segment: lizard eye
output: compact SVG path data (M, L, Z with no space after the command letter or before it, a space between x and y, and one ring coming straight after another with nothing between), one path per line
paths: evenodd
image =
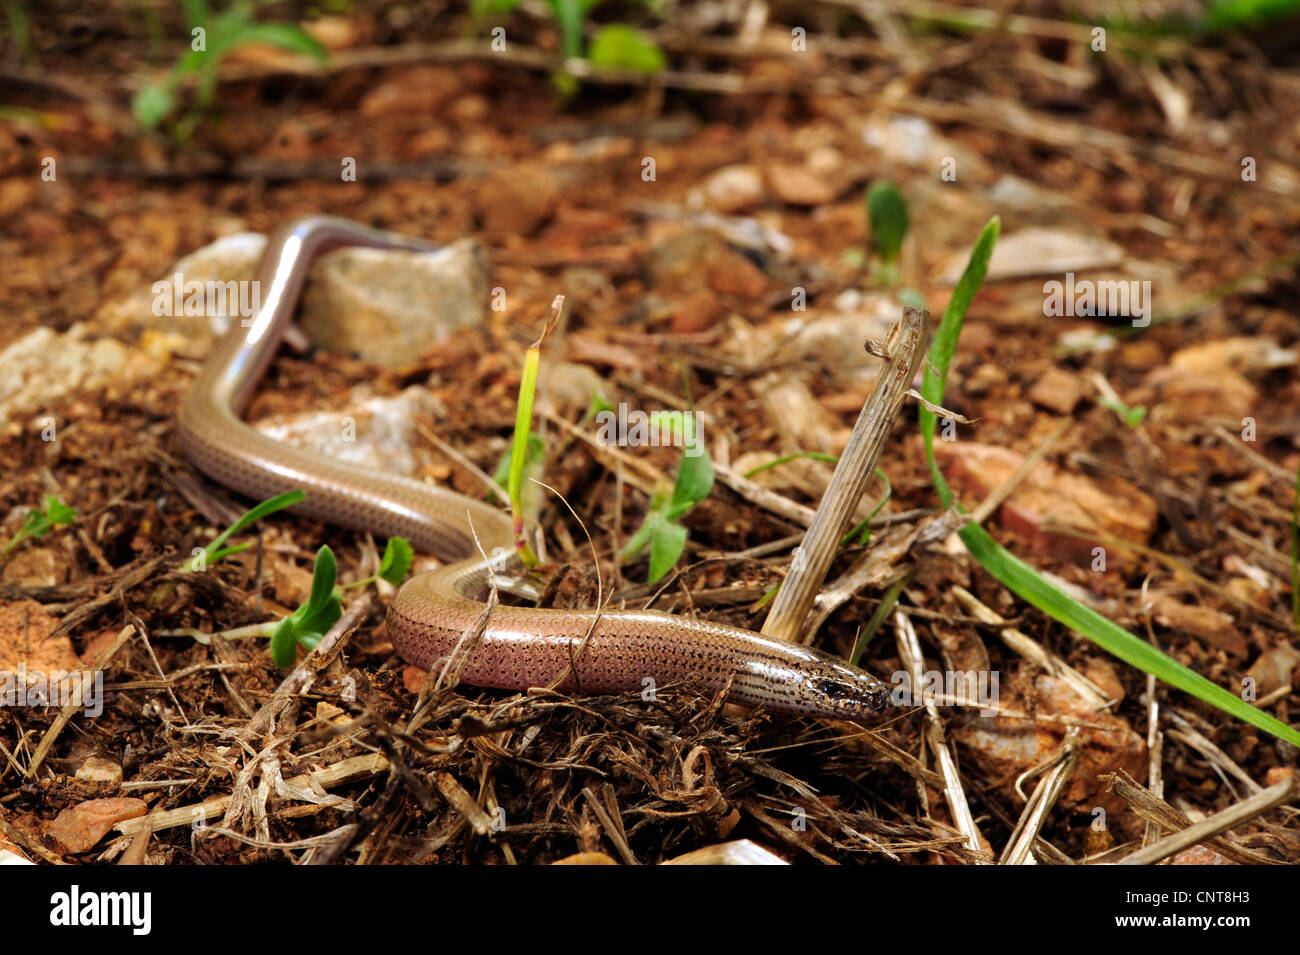
M822 678L815 681L814 685L817 690L829 698L835 700L845 699L853 695L853 689L846 684L835 680Z

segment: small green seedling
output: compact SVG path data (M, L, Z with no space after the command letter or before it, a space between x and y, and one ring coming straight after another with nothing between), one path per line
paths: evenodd
M285 669L293 664L298 643L310 650L318 644L323 636L342 615L342 607L339 589L335 585L337 574L336 560L328 545L323 545L317 553L313 574L311 593L307 602L276 625L271 635L271 655L276 665Z
M649 72L658 72L664 69L665 57L661 48L645 33L626 24L616 23L604 26L597 30L586 45L585 59L594 66L610 69ZM561 53L565 62L584 58L584 40L587 16L603 0L545 0L560 34ZM509 14L520 4L521 0L471 0L471 20L475 25L486 16ZM578 89L578 80L569 72L558 72L553 78L558 89L566 95L572 95ZM647 6L654 6L653 0L647 0Z
M370 577L343 585L342 590L366 586L381 579L395 586L401 583L408 573L413 561L414 551L409 541L401 536L388 539L378 573Z
M542 345L559 320L563 312L565 297L558 294L553 300L549 314L538 338L526 352L517 403L515 428L510 454L506 485L511 504L516 548L525 567L536 567L540 562L528 542L524 532L526 511L523 496L523 481L531 459L535 469L539 468L542 455L541 439L531 433L532 415Z
M903 242L909 227L909 218L905 199L895 186L886 181L877 181L870 186L865 194L864 199L870 231L871 250L874 254L876 262L873 272L876 278L886 284L897 284L899 268L898 262Z
M180 568L184 572L200 572L208 566L230 555L244 551L251 547L251 543L240 544L229 547L222 547L229 538L257 520L298 503L307 497L303 490L295 490L277 496L262 502L243 514L234 524L188 561Z
M29 509L22 524L13 537L0 552L0 556L8 555L24 541L29 538L41 539L56 525L73 525L76 519L76 510L64 504L56 495L47 495L44 499L44 509Z
M678 520L693 506L708 497L714 482L714 472L710 457L700 444L698 455L684 454L672 492L660 491L653 495L645 520L628 542L621 555L624 561L632 560L648 547L650 553L647 583L653 584L665 575L679 560L688 538L687 528ZM661 422L681 423L687 433L682 438L688 448L697 447L694 416L663 414Z
M587 60L598 67L656 73L662 71L666 65L663 51L651 38L641 31L624 24L611 24L602 28L593 35L587 50Z
M161 82L145 85L134 97L131 110L142 127L150 130L163 122L174 109L178 90L188 82L196 82L195 106L170 130L177 140L187 140L202 114L214 102L220 62L228 53L240 46L257 43L272 45L325 62L329 57L318 42L295 25L287 23L256 23L253 18L254 3L250 0L236 0L224 12L214 15L206 0L181 0L190 32L190 50L179 58L168 75Z
M1098 398L1098 403L1117 414L1123 423L1130 428L1137 428L1144 420L1148 411L1145 405L1131 407L1119 399L1103 396Z

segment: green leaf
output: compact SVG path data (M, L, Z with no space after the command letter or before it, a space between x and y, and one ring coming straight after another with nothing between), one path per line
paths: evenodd
M223 552L221 548L229 538L257 520L298 503L305 499L307 493L299 489L278 495L260 503L243 514L239 519L204 548L205 552L204 561L207 566L218 560L217 554L229 554L237 551L230 549ZM185 563L183 570L193 571L197 565L197 558Z
M523 457L523 466L520 471L520 483L522 492L523 477L537 469L543 461L544 445L541 436L534 433L529 435ZM509 490L512 466L515 459L515 443L512 437L511 449L501 456L493 475L493 481L503 489Z
M1098 399L1099 404L1115 412L1128 427L1134 428L1141 424L1145 418L1147 411L1146 407L1142 405L1131 407L1124 403L1103 396Z
M148 84L136 93L132 101L132 112L141 126L146 129L155 128L172 109L174 101L173 93L168 85L160 84Z
M271 636L270 647L271 656L275 665L281 668L286 668L292 665L295 658L299 632L292 616L282 619Z
M318 643L322 635L342 616L341 599L335 589L337 574L337 564L331 549L326 544L318 551L313 572L312 590L308 602L279 623L273 633L271 640L271 655L277 666L286 667L292 665L296 652L296 644L302 643L310 648Z
M393 537L388 540L381 564L379 576L390 584L397 585L404 579L409 570L413 560L413 550L409 541L401 537Z
M45 497L47 519L50 525L57 525L61 524L70 525L76 522L76 510L63 503L57 496L49 495Z
M184 12L187 24L191 29L198 26L203 26L212 18L206 0L180 0L179 4Z
M774 468L794 460L806 458L834 465L839 462L836 456L819 452L804 451L786 455L757 466L744 473L743 477L751 479L760 473Z
M698 455L684 455L679 467L672 497L667 510L667 518L674 519L679 517L693 506L708 497L714 482L714 472L710 457L700 444Z
M490 14L500 15L512 12L523 0L472 0L471 5L472 16L477 19Z
M587 59L594 65L608 68L634 70L653 73L662 71L665 64L664 53L651 38L639 30L623 24L611 24L600 29L590 41Z
M549 0L553 16L560 31L562 56L566 59L581 57L583 24L587 9L580 0Z
M28 511L19 529L0 552L0 556L7 555L28 538L41 539L54 525L75 523L76 511L62 502L57 496L47 495L44 500L45 510L33 508Z
M331 548L327 545L322 545L317 554L314 567L311 595L305 609L304 619L311 617L320 612L326 606L331 595L337 578L337 564Z
M1296 15L1300 10L1300 4L1295 0L1220 0L1211 5L1206 14L1206 25L1212 33L1244 27L1257 28L1273 20Z
M214 563L229 556L249 550L253 545L250 543L244 543L222 548L207 555L205 563Z
M901 193L888 181L876 181L869 189L866 195L866 204L872 240L876 254L885 264L892 264L898 259L903 241L909 226L909 221L906 203Z
M967 548L986 570L1023 599L1120 659L1195 697L1271 734L1300 747L1299 732L1183 665L1084 605L1067 596L1000 546L979 525L969 524L958 532Z
M249 24L234 36L232 47L249 43L265 43L307 56L319 62L328 62L328 52L313 38L295 25L288 23Z
M687 538L687 529L679 523L660 519L651 532L649 572L648 583L653 584L665 575L676 564L684 549Z
M995 216L986 224L973 249L967 265L954 290L939 327L935 333L925 367L921 392L926 401L941 406L946 376L966 312L983 282L1000 230L1000 218ZM933 457L933 433L936 417L923 403L920 407L920 425L933 480L945 507L951 507L951 492Z

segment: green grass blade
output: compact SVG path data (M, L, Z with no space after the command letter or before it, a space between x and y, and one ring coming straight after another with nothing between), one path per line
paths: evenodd
M1114 656L1266 732L1300 746L1300 733L1178 662L1091 609L1067 596L999 545L978 525L971 523L958 532L967 548L986 570L1020 597L1071 629L1083 635Z
M986 224L973 249L967 265L955 288L939 327L934 335L924 372L921 393L930 404L941 405L949 365L956 346L966 312L984 280L993 251L1000 232L1000 218L995 216ZM920 426L932 477L945 507L952 507L951 493L933 457L933 434L936 417L924 404L920 406Z
M978 524L969 523L958 533L973 557L1001 583L1024 600L1118 658L1266 732L1300 747L1300 732L1203 677L1056 588L1033 569L1006 551ZM995 217L981 234L933 341L921 392L930 403L941 404L946 376L967 309L985 275L1000 225ZM936 488L946 507L952 507L953 495L933 456L934 415L921 405L920 422L927 456Z
M303 490L297 489L274 497L258 504L246 512L229 527L205 547L201 563L206 566L218 559L218 555L224 556L237 551L231 550L222 551L222 547L229 538L257 520L302 501L307 496ZM200 558L195 557L185 563L181 570L195 572L200 564Z

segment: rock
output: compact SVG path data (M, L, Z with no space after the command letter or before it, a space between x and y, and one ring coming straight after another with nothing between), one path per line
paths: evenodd
M786 860L747 838L708 846L677 856L662 863L666 865L789 865Z
M1090 566L1096 542L1085 537L1054 533L1044 528L1051 525L1062 525L1084 531L1099 529L1118 538L1144 544L1149 541L1157 520L1156 501L1129 482L1112 476L1103 484L1085 476L1066 472L1045 461L1039 464L999 508L998 519L1006 528L1024 537L1033 549ZM1023 456L1008 449L964 441L954 442L935 441L935 456L952 482L971 494L966 506L973 507L1010 477L1024 461Z
M560 191L553 177L543 167L515 167L495 173L478 189L477 200L482 226L486 231L504 233L520 237L531 236L554 212L559 199Z
M1172 866L1183 865L1203 866L1208 865L1227 865L1231 864L1223 855L1211 848L1203 845L1194 845L1173 855L1169 860L1167 864Z
M81 664L73 650L70 639L65 635L51 637L50 634L59 623L59 619L48 614L39 602L29 599L11 601L0 601L0 675L17 672L19 665L25 666L29 679L35 675L58 671L68 672L81 669ZM0 689L5 685L0 679Z
M1264 372L1296 364L1297 351L1279 348L1273 339L1256 336L1234 336L1227 338L1185 347L1175 352L1169 359L1169 367L1191 374L1217 374L1226 368L1241 373Z
M30 545L13 552L4 565L0 577L4 582L21 587L50 587L64 582L67 577L67 563L50 548Z
M75 778L80 781L101 784L105 784L116 787L121 784L123 777L123 770L120 764L105 758L93 756L86 758L76 770Z
M1284 686L1294 685L1293 672L1300 663L1300 649L1285 643L1264 650L1247 671L1247 676L1255 681L1256 698L1266 696Z
M196 281L206 289L209 283L250 283L256 279L256 271L267 242L266 236L253 232L239 232L224 236L181 258L154 283L126 297L106 304L97 311L95 319L100 327L121 337L132 337L146 330L167 334L181 334L203 346L214 337L225 332L229 325L229 316L224 314L184 315L185 286ZM253 288L245 286L239 290L252 305ZM178 311L175 300L178 283L182 299L182 308ZM166 290L157 283L166 283Z
M598 395L609 401L613 391L601 376L591 366L570 362L558 362L543 372L539 384L539 394L546 395L556 406L585 409L590 406L594 396Z
M827 183L802 166L774 163L764 169L764 179L769 190L777 199L790 205L807 206L816 206L828 204L834 201L835 193Z
M138 798L112 797L85 801L63 810L55 819L44 826L45 834L59 843L66 853L75 854L86 852L95 846L117 822L143 816L147 813L147 804Z
M1194 370L1169 366L1156 368L1144 379L1142 392L1135 393L1133 404L1146 404L1151 410L1149 418L1152 424L1171 425L1199 425L1209 418L1226 418L1238 420L1258 412L1259 390L1240 373L1230 368Z
M1084 676L1105 693L1108 698L1115 701L1122 701L1126 695L1124 687L1115 667L1107 658L1093 656L1088 658L1084 671Z
M838 389L869 390L881 368L881 361L867 353L864 346L867 340L884 340L900 314L899 306L887 296L871 294L856 300L850 310L830 312L811 310L766 323L757 329L753 346L746 346L748 361L765 354L775 354L778 348L782 360L811 359L828 374Z
M404 688L411 694L418 695L421 691L428 677L430 671L411 665L407 665L402 668L402 679Z
M734 250L713 230L702 228L688 228L675 231L649 249L647 265L655 295L666 301L675 302L684 299L702 287L708 287L717 293L748 301L759 298L766 293L768 286L767 278L749 259Z
M1265 787L1270 787L1291 779L1295 777L1296 773L1296 768L1292 766L1276 766L1269 769L1266 775L1265 782Z
M1068 272L1080 272L1117 267L1125 260L1125 250L1107 239L1057 229L1028 228L1000 237L990 261L986 282L1039 275L1062 276ZM949 258L939 272L937 281L944 286L955 286L969 259L970 249L968 248Z
M705 208L727 215L750 211L761 204L767 196L762 175L756 166L746 164L737 164L719 169L706 178L703 183L688 192L687 205L692 208Z
M406 117L427 117L460 92L461 82L453 68L435 66L418 66L399 70L364 96L358 109L361 115L367 117L391 116Z
M1181 631L1237 657L1244 657L1248 650L1245 639L1236 627L1234 618L1230 615L1205 606L1185 605L1171 594L1153 594L1150 601L1155 621L1162 626Z
M303 329L323 348L356 356L388 367L402 367L459 328L481 322L488 292L488 262L481 244L464 238L432 253L356 248L343 250L322 259L305 289L300 318Z
M863 126L861 135L864 144L878 151L887 164L903 164L923 168L936 177L943 172L949 159L957 182L965 183L984 180L989 175L989 166L979 153L944 137L926 119L904 115L894 115L886 118L873 118ZM953 182L942 183L946 188L952 188ZM919 218L913 221L926 221Z
M1077 376L1056 367L1052 367L1042 374L1030 389L1027 396L1035 404L1062 415L1070 415L1083 395L1083 385Z
M551 865L618 865L618 862L608 855L600 852L580 852L556 861Z
M725 317L727 310L725 303L710 289L704 288L695 291L681 303L671 317L671 327L674 332L686 334L706 331L714 326Z
M277 440L313 451L329 459L404 476L414 476L420 467L415 454L417 443L416 420L422 416L438 416L441 411L432 395L422 387L414 386L393 397L361 399L344 409L331 412L314 412L259 421L254 426L260 431Z
M87 340L85 326L78 325L61 335L46 327L38 328L0 352L0 426L32 416L39 416L29 424L37 433L46 426L42 423L50 408L62 398L79 392L113 388L124 393L134 382L153 375L160 366L144 354L112 339Z

